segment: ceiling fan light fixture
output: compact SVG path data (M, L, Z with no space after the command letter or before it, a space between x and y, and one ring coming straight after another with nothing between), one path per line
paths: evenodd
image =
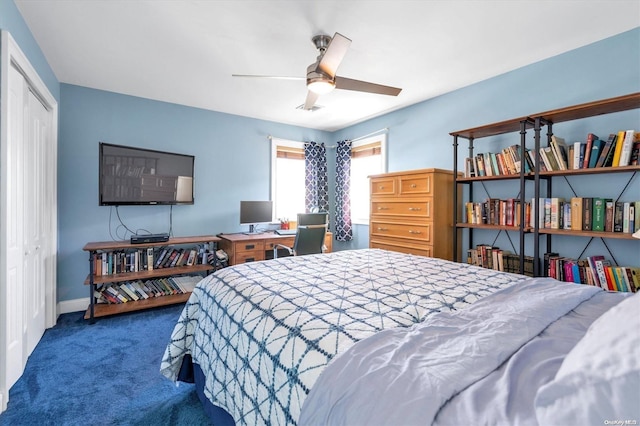
M335 82L325 79L320 78L318 79L312 79L308 80L307 85L308 89L313 92L319 95L327 94L328 93L335 89Z

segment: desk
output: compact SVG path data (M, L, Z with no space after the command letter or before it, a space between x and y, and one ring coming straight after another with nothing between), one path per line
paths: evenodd
M253 234L249 235L240 233L236 234L219 234L220 241L218 243L219 248L223 249L229 255L229 265L239 264L248 262L264 260L273 258L273 249L275 245L280 244L290 247L293 246L295 235L279 235L271 231L259 234ZM327 231L325 238L326 252L332 252L332 240L333 234Z

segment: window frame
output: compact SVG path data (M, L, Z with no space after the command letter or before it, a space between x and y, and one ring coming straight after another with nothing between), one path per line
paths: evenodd
M387 134L383 133L378 135L359 139L352 142L352 150L357 152L357 148L380 142L380 152L381 170L379 173L387 173ZM369 225L371 211L368 217L355 217L353 214L353 206L352 208L352 224L365 225ZM367 190L369 206L370 204L370 190ZM354 156L352 152L352 163L354 159ZM351 178L353 182L353 174Z
M271 176L271 181L270 196L273 203L273 213L275 218L276 213L278 210L276 188L277 190L276 179L276 164L278 157L278 147L292 148L292 151L296 151L301 150L303 156L302 161L304 161L304 146L305 142L301 141L290 140L271 137L271 170L270 168ZM290 220L295 220L295 218L287 218Z

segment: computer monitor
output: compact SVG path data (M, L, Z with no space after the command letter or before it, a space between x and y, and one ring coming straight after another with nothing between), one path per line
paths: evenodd
M299 213L297 216L297 226L314 225L321 225L328 224L328 213Z
M255 225L262 223L270 223L273 219L273 201L240 201L240 225L250 225L249 233L255 233Z

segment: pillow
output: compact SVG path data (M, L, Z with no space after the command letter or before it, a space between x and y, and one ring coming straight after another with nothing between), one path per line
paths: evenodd
M537 393L535 403L537 421L542 425L569 424L593 425L614 424L613 422L640 421L640 292L627 298L606 312L591 324L585 335L567 355L553 380L540 388Z

